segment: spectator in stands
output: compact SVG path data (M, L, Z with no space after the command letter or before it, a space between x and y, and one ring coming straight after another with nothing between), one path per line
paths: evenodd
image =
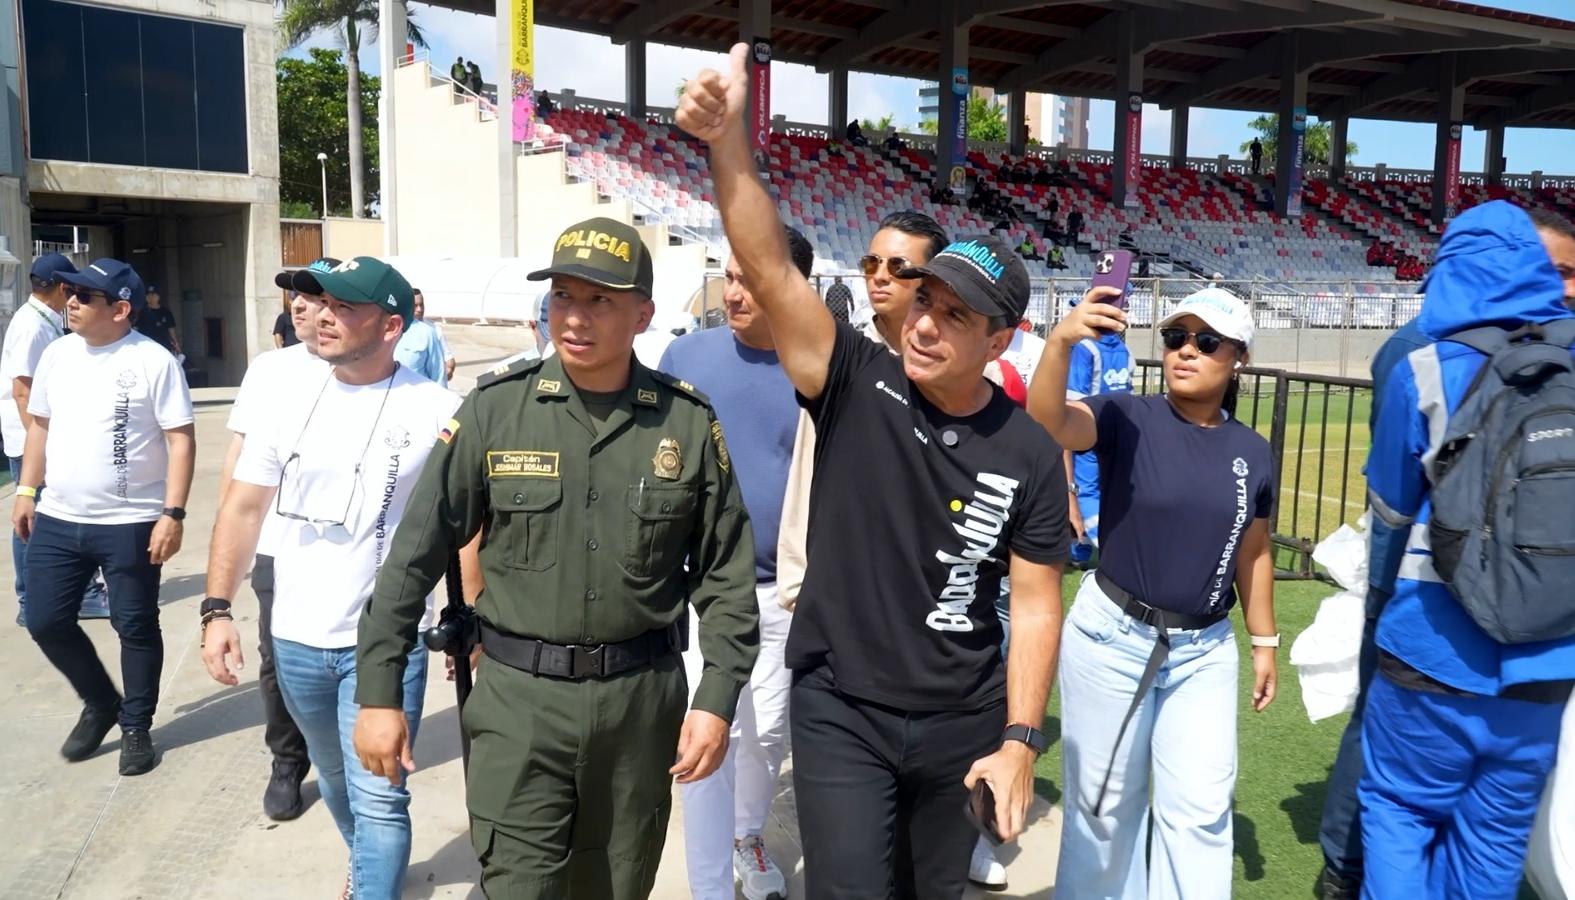
M536 99L538 116L544 118L556 112L557 108L549 92L545 90L537 91Z
M1041 163L1035 171L1032 179L1034 184L1049 186L1052 182L1052 175L1049 167Z
M482 93L483 89L483 81L479 66L474 60L467 64L467 85L471 91L479 97Z
M834 138L829 140L826 146L826 155L833 157L842 157L843 153L843 146L841 141Z
M1055 218L1059 215L1060 209L1060 202L1056 194L1050 193L1044 208L1049 217ZM1041 169L1041 174L1047 170Z
M969 194L966 205L969 212L982 212L988 201L990 190L989 185L982 181L978 181L975 186L974 190Z
M1263 151L1263 147L1258 137L1254 137L1249 147L1249 154L1251 162L1251 171L1254 176L1260 174Z
M838 321L845 322L850 321L853 301L853 295L850 288L843 281L841 276L835 276L833 283L827 291L825 298L826 304Z
M1064 259L1064 248L1058 243L1050 243L1048 265L1053 270L1066 270L1068 267Z
M1126 312L1108 303L1120 290L1095 286L1054 330L1030 389L1030 411L1066 449L1095 452L1111 503L1101 505L1101 567L1083 581L1065 626L1060 663L1065 821L1057 873L1058 892L1071 898L1230 897L1232 888L1233 792L1237 770L1238 651L1228 611L1240 600L1253 647L1252 708L1261 713L1275 698L1277 633L1273 606L1274 572L1270 529L1275 503L1274 466L1267 440L1232 416L1238 391L1236 374L1247 358L1255 329L1246 302L1223 290L1203 289L1188 297L1159 324L1164 343L1165 394L1142 397L1122 392L1068 401L1068 375L1074 346L1127 328Z
M868 146L868 141L863 133L861 123L856 119L849 121L846 130L846 137L849 144L854 147L863 147Z
M1042 260L1043 258L1038 252L1034 244L1029 236L1024 235L1018 247L1019 254L1026 260Z
M1366 264L1371 267L1379 266L1382 262L1384 249L1383 242L1376 237L1366 250Z
M1569 323L1564 287L1525 211L1499 200L1471 208L1456 218L1442 237L1417 323L1425 338L1440 342L1413 351L1389 374L1367 469L1376 553L1368 576L1374 584L1395 572L1394 590L1377 623L1378 670L1366 697L1361 738L1365 768L1360 785L1364 898L1432 897L1515 898L1519 888L1527 840L1546 776L1554 761L1561 717L1575 674L1575 637L1509 644L1494 640L1476 623L1435 568L1435 551L1428 541L1434 460L1459 408L1487 358L1479 350L1443 338L1485 324ZM1544 452L1557 459L1556 444Z
M899 151L905 148L905 143L899 136L897 131L894 127L883 143L883 147L890 152Z
M1059 245L1065 242L1065 232L1064 227L1054 216L1044 219L1042 226L1042 231L1045 238Z
M1083 213L1078 208L1074 208L1069 211L1066 219L1065 238L1065 243L1069 245L1074 243L1078 240L1084 221Z
M1395 244L1386 242L1384 244L1381 259L1382 265L1386 267L1393 267L1397 265L1399 257L1398 250Z
M939 205L956 206L959 202L948 184L937 180L932 188L930 196L931 201Z

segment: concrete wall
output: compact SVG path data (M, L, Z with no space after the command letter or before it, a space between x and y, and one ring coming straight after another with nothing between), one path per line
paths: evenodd
M381 220L332 217L325 220L323 232L324 256L345 260L360 256L383 257L383 237L384 224Z
M1389 330L1361 330L1299 328L1295 329L1263 329L1256 332L1251 364L1260 367L1284 369L1288 371L1366 379L1369 375L1369 366L1378 349L1393 332ZM1135 358L1158 359L1162 353L1156 330L1134 327L1128 331L1127 345Z
M402 255L463 256L494 250L499 223L497 145L497 121L481 121L475 104L455 104L450 87L432 87L424 63L397 69L394 74L396 105L396 174L398 245ZM483 247L482 240L495 242Z
M10 253L20 261L11 272L0 272L0 314L8 321L11 313L27 301L30 291L30 284L27 277L28 267L31 261L31 244L28 208L24 205L20 178L0 177L0 234L8 239Z

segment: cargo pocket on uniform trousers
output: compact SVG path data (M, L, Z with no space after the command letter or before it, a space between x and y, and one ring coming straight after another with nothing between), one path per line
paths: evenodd
M533 571L542 571L553 567L557 558L558 515L562 497L562 485L558 479L510 478L493 480L490 490L490 501L494 516L487 543L498 547L500 558L506 566Z
M470 827L470 836L477 859L484 870L488 866L493 850L493 846L495 839L495 831L492 824L472 817Z
M630 576L645 578L655 573L668 571L680 564L687 549L687 539L692 529L696 500L696 489L688 485L658 486L644 484L629 487L627 493L628 507L632 515L627 518L623 567Z

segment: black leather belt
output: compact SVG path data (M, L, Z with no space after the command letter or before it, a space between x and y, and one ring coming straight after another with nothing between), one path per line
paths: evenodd
M1228 617L1228 612L1223 612L1200 615L1163 610L1147 605L1108 579L1102 571L1096 570L1095 577L1098 585L1104 594L1124 610L1126 614L1143 623L1162 630L1169 629L1199 630L1210 626Z
M677 625L649 632L621 642L592 645L560 645L538 639L502 633L483 620L480 624L481 644L486 655L498 662L530 674L577 680L608 677L648 666L660 658L681 648L681 637Z
M1404 688L1431 693L1470 698L1485 696L1454 687L1427 675L1386 651L1379 650L1378 670L1392 682ZM1545 704L1562 705L1569 700L1575 687L1575 680L1556 680L1513 684L1504 687L1496 696L1500 698Z

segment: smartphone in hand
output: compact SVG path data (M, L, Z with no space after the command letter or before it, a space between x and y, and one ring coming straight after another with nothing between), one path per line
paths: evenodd
M964 811L966 818L994 847L1004 844L997 830L995 820L995 798L988 782L981 778L975 784L969 795Z
M1108 286L1123 292L1120 296L1104 301L1123 310L1127 308L1129 298L1126 293L1132 270L1134 254L1129 250L1102 251L1095 260L1095 271L1091 281L1091 287Z

